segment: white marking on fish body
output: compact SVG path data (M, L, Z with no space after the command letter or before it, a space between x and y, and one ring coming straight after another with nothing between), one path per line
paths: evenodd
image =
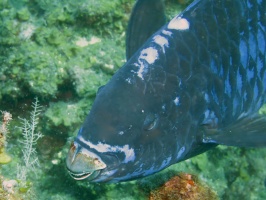
M138 77L139 77L143 80L144 80L143 75L145 71L145 63L142 61L144 60L149 64L153 64L158 57L158 52L155 48L149 47L147 48L142 50L138 59L138 63L135 63L135 65L139 67L139 69L137 73Z
M152 174L157 171L159 170L156 170L155 166L154 165L150 168L145 170L142 171L144 172L142 172L144 176Z
M161 165L157 165L153 164L150 168L146 169L143 169L143 164L140 165L133 173L129 173L122 177L116 178L116 181L126 180L140 175L143 176L149 175L161 170L170 164L172 158L170 157L169 157L164 160L163 161Z
M167 48L169 44L167 39L164 37L160 35L155 35L157 36L153 36L155 37L153 38L155 43L156 43L161 46L161 47L163 50L164 53L165 51L165 45Z
M131 80L132 79L128 78L126 80L127 83L131 84Z
M123 149L123 151L125 154L125 159L123 163L127 163L131 161L134 161L135 159L135 154L134 149L130 148L129 149L129 145L124 145L122 151Z
M122 180L126 180L132 178L132 177L136 177L140 175L144 176L152 174L155 172L159 171L158 170L157 171L153 165L150 169L148 169L146 170L142 168L142 166L139 167L141 168L139 168L132 173L129 173L124 176L120 177L116 177L116 180L114 181L118 182Z
M115 170L107 171L103 171L99 177L99 179L98 177L96 182L99 182L104 181L114 174L115 173L116 173L118 169L113 169Z
M124 133L124 131L119 131L118 133L119 135L123 135Z
M166 167L164 166L168 166L171 161L171 159L173 158L169 157L165 159L160 166L158 165L154 166L156 165L151 166L149 169L143 170L143 172L142 172L144 176L152 174L163 169L164 168Z
M210 99L208 94L206 93L205 92L204 97L205 100L208 104L210 101Z
M177 16L173 18L169 23L167 27L169 29L181 30L185 30L189 29L189 23L187 19L179 17L180 16Z
M175 105L178 106L180 102L179 101L179 97L176 97L174 100Z
M165 159L159 169L162 169L166 166L168 166L172 158L173 157L168 157L166 160Z
M214 126L215 128L218 122L218 119L215 114L214 111L207 109L204 114L205 116L203 121L202 124L206 124L214 128Z
M140 60L140 65L136 65L140 67L137 73L138 77L142 79L143 80L144 80L143 76L144 70L145 67L143 62L141 61Z
M162 32L164 35L171 36L172 34L172 32L166 30L162 30Z
M140 55L139 59L143 59L147 61L149 64L153 64L158 57L158 51L154 48L150 47L148 48L147 48L141 51L141 55Z
M185 147L183 146L179 151L177 157L177 159L181 158L181 157L185 151Z
M125 154L125 158L123 162L124 163L128 163L130 161L134 161L135 159L135 154L134 149L130 148L129 149L129 145L125 145L121 147L122 146L112 146L108 144L105 144L100 142L96 145L90 142L85 140L83 137L79 137L80 141L88 145L89 147L94 149L101 153L108 152L123 152Z

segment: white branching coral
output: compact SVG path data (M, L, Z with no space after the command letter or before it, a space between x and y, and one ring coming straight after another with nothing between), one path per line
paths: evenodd
M30 120L25 119L25 118L21 119L22 121L22 125L21 129L22 131L23 139L24 140L20 141L23 145L23 151L22 149L23 157L23 164L21 165L17 164L17 179L21 180L22 182L26 183L27 173L30 171L35 171L35 169L39 164L39 163L35 146L36 146L38 140L43 136L40 132L36 132L36 128L38 123L38 115L39 117L41 111L41 107L37 98L36 98L34 103L32 105L33 110L30 114Z

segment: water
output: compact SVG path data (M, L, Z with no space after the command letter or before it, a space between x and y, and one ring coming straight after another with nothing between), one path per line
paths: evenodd
M0 58L1 62L0 73L0 110L12 112L13 118L9 125L5 149L12 158L11 162L1 166L1 183L5 180L17 180L17 164L23 165L23 144L19 142L23 139L22 132L16 127L21 127L21 121L18 117L30 119L31 105L35 97L39 98L42 109L36 131L40 131L44 135L35 146L40 164L34 169L28 171L25 185L18 183L9 199L19 199L23 197L27 199L54 200L68 200L91 199L100 200L111 199L148 199L150 191L157 188L171 177L183 172L194 175L217 193L221 199L266 199L265 179L266 175L265 161L266 155L266 149L251 149L227 147L222 146L203 154L175 165L155 175L140 180L116 184L97 184L75 181L68 174L65 167L65 157L72 140L88 112L94 99L98 87L106 83L114 73L125 61L125 30L134 1L119 0L109 1L100 0L96 1L82 0L78 2L45 0L37 1L0 0ZM177 2L167 1L169 11L168 16L172 16L177 6ZM8 199L6 190L0 192L0 199ZM24 193L18 191L23 189Z

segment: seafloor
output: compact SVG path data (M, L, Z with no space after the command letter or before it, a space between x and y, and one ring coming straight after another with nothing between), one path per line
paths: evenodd
M75 181L68 175L65 165L65 158L70 144L88 112L92 104L98 87L106 83L118 68L122 66L125 61L125 31L134 0L82 0L78 1L64 0L0 0L0 110L10 112L13 117L8 126L8 131L4 140L4 146L0 151L0 155L4 151L12 157L11 162L4 164L0 164L0 181L9 180L17 180L17 186L14 185L13 192L4 187L0 190L0 200L10 199L69 200L94 199L98 200L127 199L148 199L150 191L155 189L171 177L182 172L194 175L204 182L217 193L220 199L234 200L238 199L247 200L266 199L266 149L259 149L237 148L220 146L206 153L172 166L158 174L135 181L116 184L97 184ZM42 109L36 131L40 131L44 135L34 146L37 150L39 165L27 172L26 184L22 185L17 177L17 165L23 165L23 138L21 130L22 122L21 118L30 118L31 105L35 97L39 99ZM168 18L172 16L185 6L186 1L168 0L166 4Z

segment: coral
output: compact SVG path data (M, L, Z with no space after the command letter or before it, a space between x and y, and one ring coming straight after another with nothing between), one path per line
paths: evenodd
M2 176L0 176L0 182L2 187L0 189L0 199L3 200L23 200L27 199L28 200L37 199L33 192L32 191L28 191L25 193L19 186L19 181L15 180L8 180L6 179Z
M32 187L32 183L27 180L27 175L28 177L29 172L36 172L36 168L39 164L39 163L35 146L36 146L37 142L43 135L36 131L37 126L38 122L38 117L41 111L41 106L39 106L39 102L37 98L32 104L33 109L30 114L30 120L24 119L26 118L21 118L23 126L20 128L22 132L23 140L21 140L19 144L22 145L22 153L23 155L22 160L22 164L17 163L17 180L9 179L1 175L0 177L0 181L2 188L0 191L0 199L7 200L36 199ZM8 131L7 126L9 122L12 118L11 114L6 111L2 112L3 116L3 120L2 125L0 129L1 136L6 136ZM4 152L4 144L0 151L0 161L1 163L5 156L3 156ZM8 175L12 174L12 166L8 171ZM4 141L2 144L6 143Z
M9 193L13 194L14 192L14 186L15 188L18 184L19 183L15 180L4 180L2 183L2 185L3 189Z
M157 190L151 192L149 200L196 200L209 199L213 200L218 199L216 194L205 184L201 182L194 176L189 174L183 173L173 177Z
M43 136L42 134L36 131L37 126L38 122L38 115L39 117L41 111L41 107L38 103L38 99L36 98L34 103L32 105L33 110L30 114L30 120L25 119L22 119L22 125L21 129L22 131L23 139L21 142L23 146L23 151L22 149L23 157L23 163L22 165L18 164L17 167L17 179L21 181L20 187L25 188L23 187L27 187L27 173L35 170L35 167L39 165L39 163L35 146L36 145L38 140Z
M3 176L0 176L0 181L1 185L0 190L0 199L3 200L22 200L22 198L19 198L16 192L17 186L17 181L13 180L5 180Z

